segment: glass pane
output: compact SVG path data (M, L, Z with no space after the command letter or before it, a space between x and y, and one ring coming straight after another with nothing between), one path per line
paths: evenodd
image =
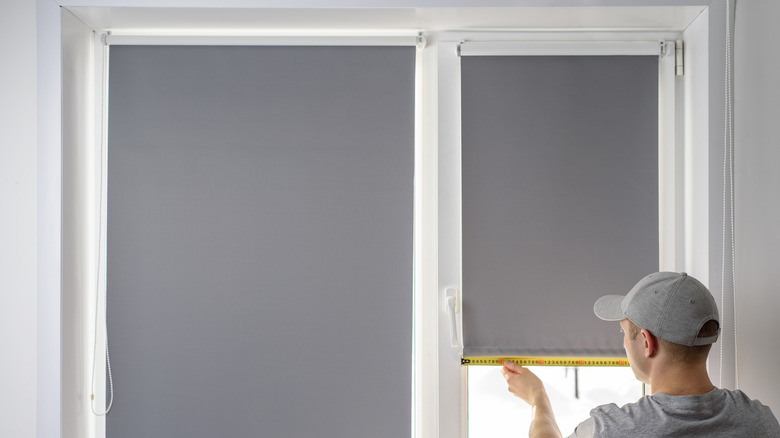
M620 406L635 401L641 396L642 386L629 367L529 367L544 383L552 404L556 419L563 435L568 437L580 422L588 418L591 409L601 404L614 403ZM505 381L500 372L501 366L469 366L468 371L468 405L469 437L476 438L498 436L527 436L532 413L530 406L509 392Z

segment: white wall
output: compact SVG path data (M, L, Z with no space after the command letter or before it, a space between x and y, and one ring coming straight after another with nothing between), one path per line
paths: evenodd
M780 40L780 32L771 20L780 15L780 3L775 0L752 0L738 2L736 32L736 101L737 289L739 317L739 385L752 396L760 399L780 414L780 389L771 362L780 360L772 335L780 329L780 322L771 312L780 307L780 270L776 269L780 236L776 224L780 222L780 198L773 192L780 184L775 164L780 162L780 148L772 129L780 117L780 90L773 81L780 69L776 48ZM40 362L36 348L38 341L37 279L38 169L36 146L36 2L29 0L5 0L0 18L0 48L4 61L0 75L0 197L2 207L0 219L0 328L3 359L0 363L0 436L31 437L38 435L36 424L50 423L54 432L58 427L56 419L37 418L37 371ZM716 258L720 246L719 199L713 194L711 201L711 257ZM711 101L711 141L713 151L717 149L717 134L722 135L722 101ZM718 291L720 260L711 262L710 284L714 293ZM721 1L714 1L711 28L722 21ZM720 184L713 172L720 170L720 156L712 155L710 169L714 187ZM711 71L711 88L718 88L722 82L722 70ZM711 67L723 65L716 55L721 49L713 47ZM57 136L60 128L56 125L53 134Z
M740 388L753 398L757 398L771 407L776 416L780 415L780 381L777 376L780 353L776 336L780 329L780 318L777 313L780 308L780 220L780 170L780 139L777 128L780 117L780 88L776 82L780 72L780 55L777 48L780 43L780 29L777 25L777 19L780 15L780 3L776 0L750 0L737 2L735 37L735 130L736 262L739 377Z
M62 239L61 200L62 196L61 67L61 31L60 8L54 0L36 0L36 7L36 118L36 234L36 390L36 438L60 437L61 417L61 279Z
M90 323L94 320L94 299L96 276L94 249L96 245L94 208L96 169L96 144L93 134L94 79L92 57L92 30L69 12L62 10L62 109L62 252L69 255L62 260L62 323L61 327L62 399L62 438L89 438L93 436L96 422L102 426L104 417L94 417L90 407L90 393L93 328ZM97 376L105 375L102 363L96 362ZM95 383L99 386L102 379L98 378ZM98 399L96 406L103 406Z
M36 273L37 197L36 172L36 3L29 0L5 0L0 15L0 52L4 56L0 73L0 169L0 352L0 437L33 437L36 433L36 292L37 288Z

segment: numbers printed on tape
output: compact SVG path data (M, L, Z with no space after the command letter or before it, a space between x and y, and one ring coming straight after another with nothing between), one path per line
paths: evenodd
M573 357L500 357L497 356L493 357L463 357L460 363L464 366L484 365L485 366L501 366L506 359L522 366L564 366L568 367L591 366L603 367L608 366L628 367L629 363L627 358L613 357L585 357L581 358Z

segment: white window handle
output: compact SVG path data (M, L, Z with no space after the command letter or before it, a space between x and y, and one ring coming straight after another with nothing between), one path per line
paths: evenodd
M448 315L451 338L451 346L456 348L460 346L458 335L456 315L459 311L458 300L457 302L458 296L457 289L453 288L447 288L445 292L445 299L446 311Z

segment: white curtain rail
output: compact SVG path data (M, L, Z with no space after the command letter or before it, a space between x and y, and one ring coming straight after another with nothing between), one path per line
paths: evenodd
M608 56L631 55L660 55L663 42L659 41L539 41L517 42L466 42L459 44L459 55L464 56Z

